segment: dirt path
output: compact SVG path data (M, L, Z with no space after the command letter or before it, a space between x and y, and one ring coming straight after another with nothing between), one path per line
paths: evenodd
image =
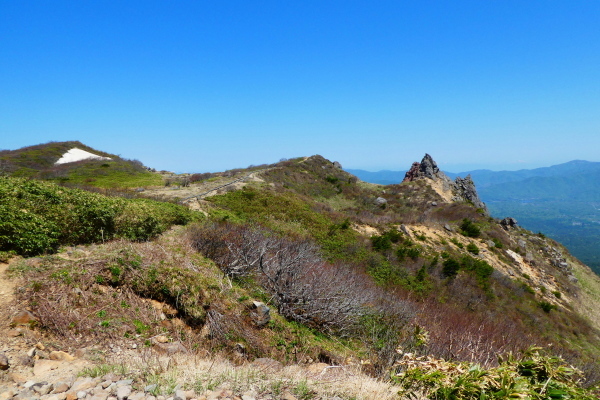
M0 309L6 310L8 305L14 298L14 289L15 285L14 281L8 279L6 274L9 264L4 263L0 263Z

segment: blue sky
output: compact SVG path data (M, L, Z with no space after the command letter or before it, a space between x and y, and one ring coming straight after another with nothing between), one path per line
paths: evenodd
M600 161L600 7L599 1L244 1L0 1L0 149L12 149L50 141L79 140L94 148L139 160L152 167L180 172L215 171L277 161L282 158L319 154L342 163L345 168L403 170L429 152L443 169L455 172L478 168L513 169L547 166L575 159Z

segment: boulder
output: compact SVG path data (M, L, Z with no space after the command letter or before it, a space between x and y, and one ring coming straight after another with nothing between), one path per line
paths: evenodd
M261 327L266 325L271 319L270 314L270 308L263 303L258 301L253 301L252 306L253 311L251 312L251 316L253 321L256 326Z
M6 355L5 354L0 352L0 370L8 370L10 366L9 361Z
M49 356L50 360L65 361L71 361L75 360L75 357L65 352L61 351L52 351Z
M506 217L500 221L500 223L505 229L510 228L516 227L517 225L517 220L511 217Z
M381 197L377 197L374 202L375 204L379 206L383 206L383 205L387 204L387 200L386 199Z
M167 343L163 343L155 342L152 348L156 350L158 353L170 355L178 353L186 353L187 349L183 345L182 343L178 342Z
M487 214L487 208L484 202L480 200L473 181L470 175L468 175L464 178L457 177L455 180L453 185L454 201L464 201L472 203L476 208L484 210Z
M14 325L30 325L37 322L37 318L30 312L26 310L23 310L16 314L13 318L11 322Z

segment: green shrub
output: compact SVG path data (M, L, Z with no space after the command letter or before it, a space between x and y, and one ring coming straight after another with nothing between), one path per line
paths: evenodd
M450 241L459 248L462 249L464 247L463 243L458 240L455 238L451 238Z
M494 268L485 261L484 260L476 259L470 256L466 255L461 258L461 268L468 272L473 274L476 278L479 284L486 288L487 288L489 279L494 271Z
M445 260L444 259L443 265L442 272L445 277L452 278L456 276L457 275L460 268L460 263L454 259L453 258L449 258Z
M505 246L503 244L499 239L495 238L492 238L493 243L496 248L501 249Z
M143 199L135 199L131 200L117 197L109 197L76 189L67 189L51 183L17 178L0 177L0 251L10 251L27 256L54 252L61 245L68 245L98 242L120 237L136 240L147 240L159 234L174 224L185 224L194 218L192 212L184 207L172 204Z
M469 252L476 255L479 254L479 248L473 243L469 243L466 248Z
M556 306L546 301L542 301L538 303L538 305L544 312L549 313L551 310L556 309Z
M383 235L381 236L372 236L371 239L373 249L377 251L382 251L391 249L391 241L388 236Z
M480 228L473 222L467 218L464 218L460 226L461 233L466 236L469 237L479 237L481 233Z

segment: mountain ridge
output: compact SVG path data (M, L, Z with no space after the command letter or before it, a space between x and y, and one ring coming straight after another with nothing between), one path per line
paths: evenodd
M427 154L403 183L386 186L367 184L341 169L340 164L317 155L217 175L201 174L184 186L146 186L139 196L155 197L159 191L171 203L187 198L190 211L176 205L137 199L105 197L59 186L53 182L0 176L0 204L9 205L9 218L0 218L0 241L16 289L9 319L25 308L37 321L25 330L43 328L50 339L42 339L46 347L72 353L92 342L140 353L168 348L213 355L219 354L244 365L268 357L282 363L315 365L321 360L320 372L335 368L357 368L363 373L388 379L403 387L407 396L415 393L406 371L421 375L427 370L420 360L449 364L451 369L496 368L498 355L526 351L534 343L545 345L549 353L559 355L586 371L587 382L594 383L600 375L596 361L600 355L600 279L552 239L527 231L513 222L492 219L445 176ZM58 230L61 245L29 252L5 245L9 240L53 238ZM26 374L30 367L18 364L21 350L9 348L11 367ZM582 393L586 389L572 381L561 388ZM31 220L44 229L31 230ZM428 398L436 395L429 385ZM168 229L173 222L185 225ZM538 391L548 387L541 382Z

